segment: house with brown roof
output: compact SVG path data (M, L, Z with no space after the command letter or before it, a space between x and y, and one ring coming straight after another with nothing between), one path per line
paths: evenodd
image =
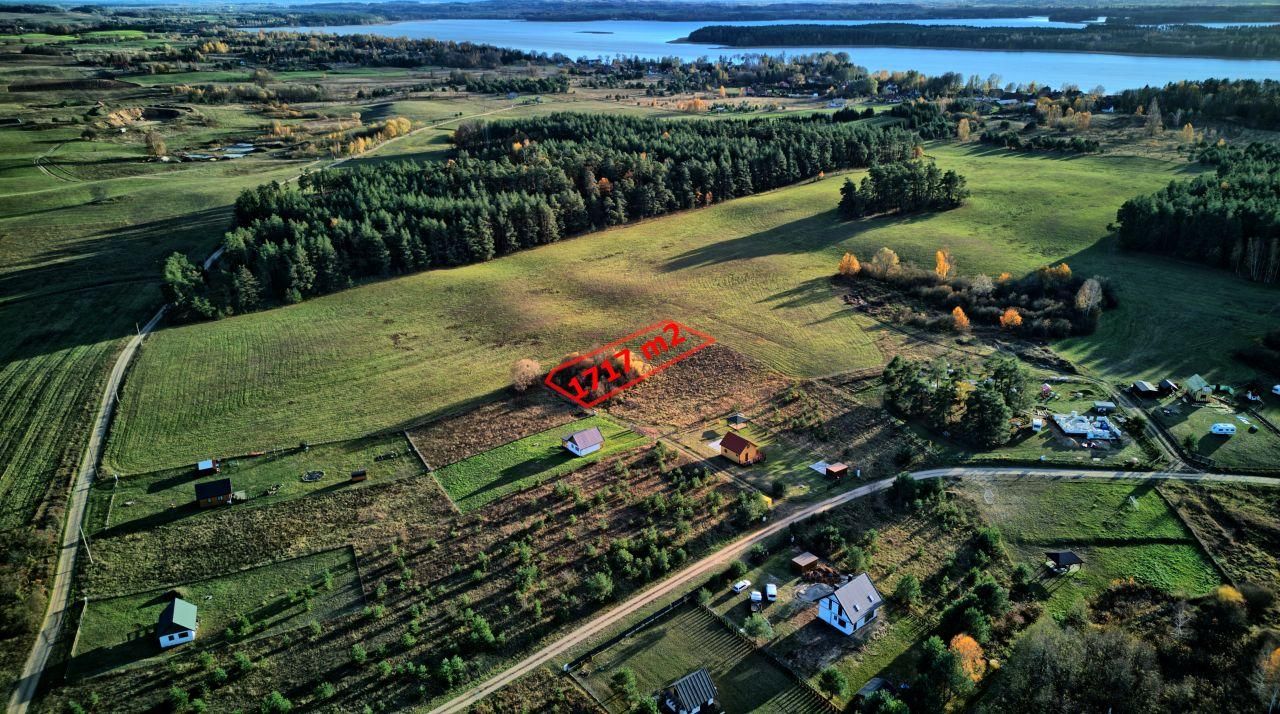
M741 465L750 465L764 460L764 456L759 446L736 433L730 432L723 437L720 442L720 450L721 454L732 461Z

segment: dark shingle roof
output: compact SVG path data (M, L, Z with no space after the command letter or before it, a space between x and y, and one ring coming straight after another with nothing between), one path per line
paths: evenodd
M225 478L196 484L195 485L196 500L202 500L231 494L232 490L232 486L230 478Z
M673 696L682 709L691 710L695 707L703 705L716 698L717 692L707 669L703 668L693 672L672 683L669 688Z
M736 454L741 454L746 448L756 445L736 433L728 433L721 439L721 450L730 452Z
M572 433L564 438L564 441L574 443L577 448L584 449L604 442L603 435L598 427L591 427L591 428Z
M862 573L836 591L834 595L846 613L851 616L867 612L882 604L882 597L870 579L868 573Z
M158 623L159 634L164 634L175 631L184 630L197 630L197 606L180 598L174 598L161 613Z
M1072 551L1053 551L1051 552L1046 552L1046 557L1058 567L1066 567L1083 564L1082 559Z

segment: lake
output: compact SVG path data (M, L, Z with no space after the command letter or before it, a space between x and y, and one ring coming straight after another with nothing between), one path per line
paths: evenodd
M1000 75L1003 82L1031 82L1058 87L1070 83L1088 89L1101 85L1110 92L1180 80L1219 77L1246 79L1280 78L1280 61L1138 56L1114 54L902 48L896 47L802 47L747 49L672 42L708 24L761 25L782 24L783 20L727 23L638 21L540 22L513 20L470 19L414 21L375 25L274 28L267 29L344 34L374 34L386 36L475 42L535 52L563 54L574 59L622 55L648 58L677 57L684 59L735 57L749 53L798 54L825 51L847 51L855 63L873 70L917 70L932 76L952 71L968 75ZM1082 27L1081 23L1050 22L1046 17L918 20L908 24L1013 27ZM869 24L865 21L825 21L821 24Z

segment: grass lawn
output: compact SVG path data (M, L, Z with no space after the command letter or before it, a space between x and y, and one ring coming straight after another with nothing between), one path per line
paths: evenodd
M1149 410L1149 415L1166 426L1179 444L1185 444L1188 437L1194 452L1213 461L1219 468L1263 468L1280 469L1280 438L1261 425L1255 433L1250 433L1249 426L1257 422L1253 416L1219 403L1192 405L1181 399L1175 399ZM1237 426L1236 434L1228 436L1212 434L1209 429L1216 423L1229 423Z
M242 614L252 623L252 636L299 627L312 620L321 621L356 609L364 600L354 555L348 546L231 574L179 585L176 591L198 607L198 629L196 642L176 648L202 648L231 641L226 634L227 627L237 622ZM87 676L159 655L161 651L153 635L156 621L169 600L167 588L89 602L83 614L70 668L77 677ZM314 593L308 598L298 597L298 593L309 586ZM331 586L326 585L325 572L330 573Z
M313 446L306 451L294 450L277 454L223 461L220 477L230 477L234 491L244 491L249 501L234 508L251 507L341 489L361 488L372 484L422 473L424 469L402 435L391 436ZM110 478L99 478L94 484L85 526L91 533L105 528L139 530L209 512L194 505L194 485L216 477L197 478L190 466L122 478L116 483ZM348 474L358 469L368 470L368 481L350 484ZM324 471L324 476L317 482L301 482L301 475L312 470ZM395 458L376 461L376 457L391 453L398 454ZM268 495L268 488L281 486L274 495Z
M252 444L263 447L295 441L351 437L419 418L503 386L513 360L527 356L549 363L659 319L679 319L791 376L817 376L878 365L885 360L875 342L888 336L882 327L844 307L834 296L828 280L845 249L865 255L887 244L911 261L931 264L936 248L947 245L957 254L961 272L1025 271L1055 259L1070 258L1096 242L1124 197L1154 190L1176 176L1182 165L1130 157L1055 158L941 146L930 149L943 167L960 167L975 195L960 209L934 215L842 222L834 215L841 181L831 178L557 243L486 263L386 280L285 308L164 331L154 336L127 386L108 452L108 465L132 472L173 465L172 454ZM1055 195L1060 206L1043 211L1045 195ZM193 375L185 366L195 360L204 368Z
M978 482L966 480L956 487L970 494L988 521L1001 528L1015 562L1023 562L1040 571L1046 550L1071 549L1083 558L1084 566L1073 576L1041 579L1051 596L1045 606L1051 612L1065 612L1076 602L1096 594L1116 579L1132 577L1173 593L1201 595L1221 583L1220 576L1183 523L1156 491L1154 483L1104 483L1029 481L1013 483L1006 481Z
M774 481L781 481L787 485L787 498L799 501L817 500L834 494L839 486L856 483L851 474L842 485L832 481L808 467L828 455L809 450L781 436L776 435L755 424L748 424L737 432L740 436L760 446L766 457L765 463L748 466L738 465L719 455L719 451L708 447L708 442L717 440L730 431L726 420L722 419L709 428L703 427L678 435L678 440L697 454L715 458L717 462L735 476L742 479L766 494L772 494Z
M622 667L635 671L639 692L648 694L699 668L707 668L720 694L722 709L727 712L776 712L790 714L822 711L817 696L798 685L784 672L712 616L692 605L681 609L668 618L626 639L594 657L580 673L580 680L614 713L627 712L626 704L610 689L609 678Z
M646 443L646 439L607 417L595 415L553 428L498 447L435 471L434 476L462 512L474 510L505 495L580 468L603 457ZM560 440L563 435L593 427L599 427L606 440L601 450L583 457L576 457L563 448Z

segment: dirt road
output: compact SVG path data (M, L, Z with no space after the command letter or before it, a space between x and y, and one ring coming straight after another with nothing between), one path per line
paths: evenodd
M864 485L781 518L723 548L578 627L560 639L545 646L477 687L434 709L430 714L453 714L463 712L486 697L589 640L614 628L639 610L659 600L685 591L726 568L729 562L740 557L754 545L777 534L793 524L851 501L890 488L892 480L887 479ZM1176 472L1139 472L1022 468L945 468L918 472L911 475L918 480L937 478L978 478L1016 481L1025 479L1074 481L1081 480L1171 480L1280 486L1280 481L1264 477Z
M50 604L39 634L8 704L8 714L24 714L35 694L39 679L63 625L64 617L70 605L70 592L80 544L80 531L89 492L109 429L117 398L117 393L129 364L144 339L160 321L168 306L162 308L126 345L114 365L105 385L88 443L83 453L69 500L60 552L49 597Z

